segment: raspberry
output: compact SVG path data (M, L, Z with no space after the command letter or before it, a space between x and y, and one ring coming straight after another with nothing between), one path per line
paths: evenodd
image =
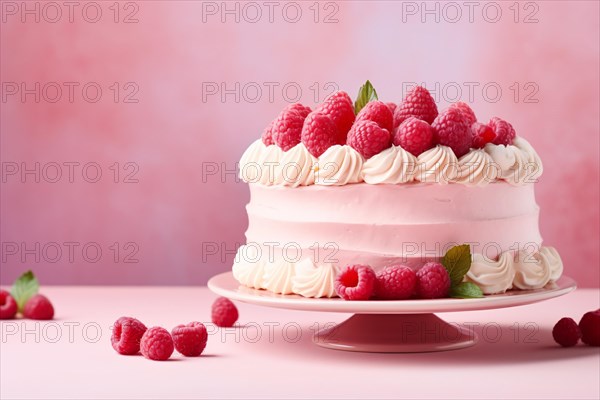
M471 127L471 131L473 136L473 142L472 147L480 149L484 147L487 143L491 143L495 139L496 135L492 129L487 125L479 122L475 122Z
M0 290L0 318L1 320L14 318L17 312L17 304L13 297L11 296L9 292L4 290Z
M167 330L161 327L152 327L147 329L143 335L140 342L140 349L143 356L152 360L163 361L169 359L174 350L174 345L172 337Z
M37 320L49 320L53 318L54 314L54 309L52 305L48 299L42 295L38 294L31 297L25 304L23 311L23 315L25 318Z
M373 295L376 280L376 276L371 267L363 265L351 265L346 267L336 279L335 284L335 288L338 295L345 300L367 300Z
M274 144L273 137L273 132L272 132L274 124L273 120L265 129L262 134L261 138L264 145L268 146Z
M364 120L354 124L348 135L347 144L349 145L359 152L363 157L367 159L379 153L391 145L391 136L389 131L381 127L372 121Z
M174 328L171 333L176 350L184 356L191 357L199 356L205 348L208 339L206 327L201 322L192 322L185 325L179 325Z
M111 338L112 347L120 354L125 355L132 355L137 354L140 350L140 342L143 335L147 329L145 325L137 319L129 317L121 317L114 323Z
M433 147L433 131L430 125L426 122L414 117L408 117L396 130L393 139L393 144L401 147L415 156L419 155L423 152Z
M390 111L391 111L392 115L392 117L395 113L396 107L397 109L397 104L392 102L387 102L386 104Z
M511 124L497 117L492 117L488 124L496 135L496 136L492 143L499 145L508 145L512 144L514 139L516 135L515 131Z
M422 268L418 270L416 274L417 278L417 288L416 290L419 297L429 299L433 299L446 297L448 295L451 283L448 273L441 263L434 262L430 262L425 264Z
M229 299L222 297L218 297L215 301L212 306L211 319L214 324L220 327L232 327L237 320L239 315L236 307Z
M288 106L284 108L277 118L273 121L272 134L273 142L279 146L282 150L286 151L298 144L301 140L301 133L304 121L311 109L298 103L297 103Z
M378 298L390 300L400 300L407 299L413 295L415 290L417 280L415 272L410 267L399 265L388 267L378 273L375 288L375 293Z
M579 327L581 330L582 337L582 341L587 344L593 346L600 346L600 308L599 310L587 312L581 319L579 323Z
M581 332L576 322L571 318L562 318L554 326L552 331L552 335L555 341L559 344L564 347L568 347L575 346L578 342L581 336Z
M344 144L346 139L346 135L340 135L335 125L329 116L316 111L309 114L304 123L301 135L301 141L313 156L318 157L330 147L337 144Z
M364 106L361 110L356 117L355 124L359 121L366 120L372 121L378 124L380 127L392 132L393 126L393 115L392 113L386 104L380 101L371 101Z
M449 108L436 117L431 126L434 132L434 142L450 147L458 158L467 153L471 147L473 138L469 124L461 111L455 108Z
M289 105L284 108L284 111L296 111L299 115L300 113L301 117L306 118L311 111L312 111L310 107L302 105L301 103L294 103Z
M340 136L345 138L355 119L354 109L351 98L346 92L338 91L327 97L322 104L317 107L316 111L320 112L330 117L337 128Z
M450 108L454 108L457 109L462 112L469 125L470 126L476 122L478 121L474 112L469 105L463 102L458 102L450 105Z
M394 116L394 128L398 127L404 120L411 116L421 119L431 124L438 115L437 107L434 100L427 89L418 85L408 93L401 104L396 108Z

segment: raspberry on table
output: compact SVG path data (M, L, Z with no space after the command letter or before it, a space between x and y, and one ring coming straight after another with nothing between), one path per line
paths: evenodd
M361 110L356 117L355 124L359 121L367 120L377 123L380 127L392 132L393 128L393 115L392 113L386 104L380 101L371 101L364 106Z
M314 111L308 115L304 123L301 134L301 141L307 149L314 157L318 157L326 151L330 146L341 144L345 144L346 139L346 135L340 135L339 131L329 116L317 111Z
M137 319L129 317L121 317L114 323L111 338L112 347L120 354L125 355L132 355L137 354L140 350L140 342L143 335L147 329L145 325Z
M457 157L459 158L468 152L472 144L473 139L470 127L463 113L459 110L455 108L448 108L436 117L432 124L434 135L434 142L451 148Z
M408 93L407 94L401 104L396 108L394 116L394 128L398 127L406 119L411 116L421 119L431 124L438 115L437 107L433 98L427 89L421 86L417 86Z
M13 319L17 312L17 304L15 300L9 292L5 290L0 290L0 319L4 320L7 319Z
M211 314L212 322L216 325L220 327L232 327L237 320L239 316L237 308L233 302L228 299L224 297L218 297L212 305Z
M571 318L566 318L566 317L559 320L554 326L552 331L552 335L555 341L559 344L564 347L570 347L574 346L578 343L581 336L581 332L579 327L575 321Z
M516 136L516 132L511 124L498 117L494 117L490 119L488 124L493 131L496 135L496 136L492 143L498 145L508 145L512 144Z
M172 329L171 335L173 339L174 345L176 350L183 355L189 357L200 356L206 345L208 337L206 328L201 322L192 322L185 325L179 325Z
M286 106L274 121L272 129L271 128L273 142L277 145L284 151L286 151L297 145L301 140L301 133L304 121L311 109L298 103Z
M426 122L415 117L408 117L396 130L393 139L393 144L401 147L415 156L417 156L433 147L433 131L430 125Z
M471 130L473 138L472 148L482 149L488 143L492 143L496 137L496 135L490 126L486 124L476 122L471 125Z
M417 280L416 274L410 267L401 265L385 267L383 270L376 274L375 294L378 299L391 300L401 300L410 298L414 294L416 286Z
M450 105L450 108L454 108L457 109L462 112L469 125L470 126L475 123L477 122L477 118L474 112L470 106L466 103L460 101Z
M416 290L418 297L426 299L432 299L443 298L448 296L451 284L450 278L447 271L442 264L435 262L428 262L416 272L417 280L417 285Z
M51 320L54 315L54 309L50 301L44 295L38 294L31 297L25 304L23 311L23 315L25 318L37 320Z
M337 128L340 136L344 138L344 140L355 119L354 109L352 101L349 95L343 91L338 91L328 96L321 105L318 106L315 111L317 111L330 117Z
M162 361L169 359L174 350L174 345L172 337L167 330L161 327L152 327L147 329L143 335L140 342L140 349L143 356L151 360Z
M367 300L373 295L376 279L376 275L371 267L364 265L349 265L336 277L335 286L336 292L343 300Z
M362 121L357 121L352 127L348 135L347 144L353 148L358 152L366 159L367 159L379 153L385 149L391 147L391 135L389 131L381 127L373 121L364 120Z
M600 309L596 310L585 313L581 319L579 323L579 327L581 331L582 337L582 342L589 345L594 346L600 346Z

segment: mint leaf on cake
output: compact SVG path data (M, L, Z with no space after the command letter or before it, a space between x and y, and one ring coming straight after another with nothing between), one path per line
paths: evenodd
M467 243L462 245L454 246L447 251L441 262L448 273L451 281L450 293L450 297L457 298L478 298L483 297L483 293L477 285L471 282L463 282L464 277L471 267L472 259L470 247Z
M449 249L443 258L441 262L448 272L453 287L454 286L462 282L464 276L470 268L471 264L471 258L470 247L467 243L462 245L456 246Z
M484 297L481 289L475 284L471 282L463 282L455 286L451 287L450 292L450 296L454 298L479 298Z
M365 84L360 88L354 105L354 111L357 115L365 105L371 101L378 100L378 96L375 89L368 79Z

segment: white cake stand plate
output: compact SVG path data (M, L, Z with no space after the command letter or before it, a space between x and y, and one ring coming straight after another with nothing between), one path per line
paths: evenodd
M477 341L476 334L455 324L446 322L433 313L495 309L524 305L542 301L569 293L577 287L574 280L565 276L541 289L522 291L515 290L499 295L492 295L477 299L437 299L433 300L365 301L347 301L338 298L328 299L305 298L298 295L281 295L262 290L253 289L242 286L234 279L231 271L212 277L208 283L208 288L217 294L231 299L258 305L287 309L310 311L354 313L352 317L337 325L320 331L313 338L314 343L325 348L350 351L406 353L442 351L460 349L474 345Z

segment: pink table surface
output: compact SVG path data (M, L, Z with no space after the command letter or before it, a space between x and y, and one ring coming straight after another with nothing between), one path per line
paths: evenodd
M562 316L571 316L578 320L584 312L600 307L600 291L596 289L580 289L563 297L532 305L498 310L439 314L443 319L465 325L480 324L474 329L481 337L476 346L458 351L416 354L371 354L336 351L320 348L311 342L314 327L344 320L349 315L279 310L238 303L241 327L219 330L208 324L210 336L205 353L199 358L185 358L175 353L169 362L153 362L138 356L120 356L110 347L110 326L119 316L130 315L139 318L148 326L160 325L169 329L180 323L210 320L210 304L216 296L204 287L43 287L43 291L55 304L57 319L49 322L19 320L1 321L1 398L270 398L363 398L367 397L386 398L600 398L600 349L581 345L566 350L554 344L551 337L552 326Z

